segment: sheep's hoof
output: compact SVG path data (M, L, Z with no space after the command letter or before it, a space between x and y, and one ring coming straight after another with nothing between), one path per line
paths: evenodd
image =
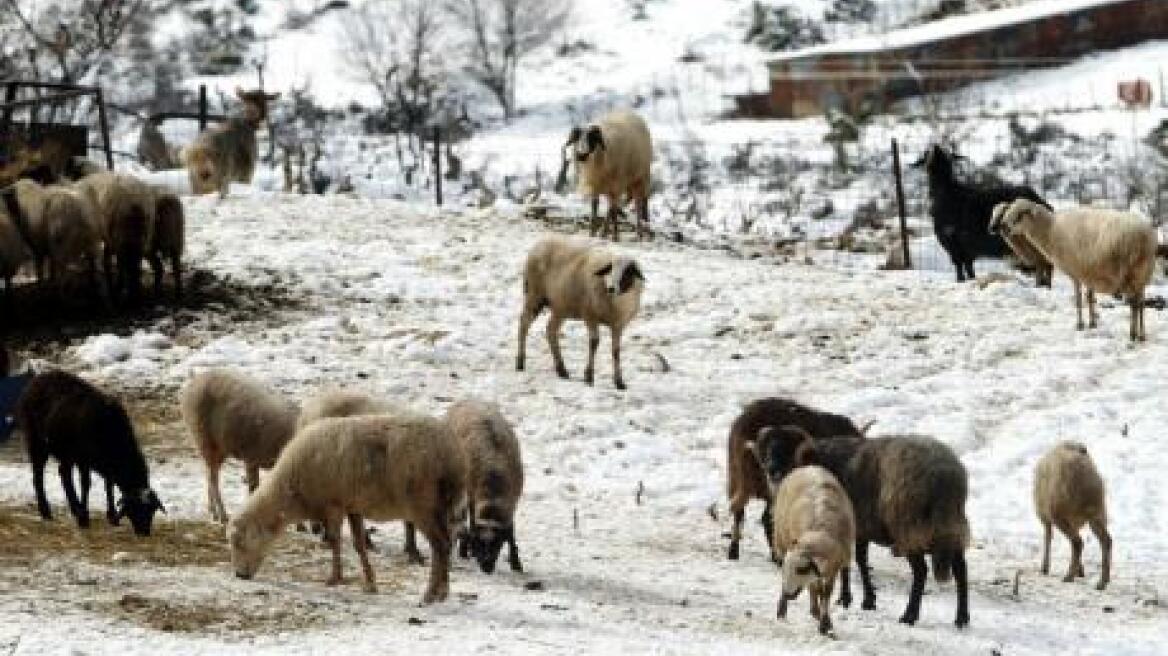
M584 376L584 380L587 384L592 385L594 384L594 373L590 370L586 370Z
M627 389L626 385L622 379L616 379L614 382L615 388L622 391Z
M372 582L367 581L362 584L362 592L369 594L376 594L378 590L376 584Z
M831 622L829 618L824 614L824 618L820 620L819 625L819 633L822 635L827 635L831 631L833 627Z
M90 520L88 515L79 515L77 518L77 523L80 528L86 529L90 527Z
M523 359L519 358L516 362L516 370L519 371L524 371L525 367L525 363Z
M1063 583L1070 583L1074 581L1074 574L1069 573L1062 578Z
M114 526L120 526L120 516L117 512L113 511L109 511L107 514L107 521L109 525Z
M559 377L563 379L569 379L569 374L566 368L562 365L557 365L556 372Z
M875 610L876 608L875 598L864 597L866 598L862 601L861 608L864 610Z
M415 549L416 550L407 550L406 554L408 563L416 565L425 565L425 560L421 553Z
M1106 587L1107 585L1107 581L1102 580L1098 582L1098 583L1095 587L1095 589L1099 591L1103 591Z
M908 625L913 626L918 619L916 615L912 614L906 612L899 620L900 623Z
M844 608L849 608L852 602L852 597L849 593L848 595L841 594L837 600L837 605L838 605Z
M730 545L728 552L728 560L739 560L740 555L740 551L739 544L735 542Z
M331 587L339 585L343 582L343 578L340 576L331 576L326 580L325 585Z
M957 628L964 628L968 626L970 621L969 615L967 611L963 612L959 612L956 617L954 623Z
M448 595L448 591L446 588L436 589L431 589L427 590L423 598L423 604L427 605L438 602L445 601Z

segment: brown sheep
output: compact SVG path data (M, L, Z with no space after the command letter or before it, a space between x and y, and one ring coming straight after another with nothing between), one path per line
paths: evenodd
M871 423L860 429L847 417L814 409L789 399L777 398L764 398L750 402L732 424L728 441L727 471L728 475L728 493L733 524L728 559L738 560L745 510L751 499L762 499L767 505L762 517L762 524L769 545L773 533L771 500L772 491L755 455L745 447L748 443L758 438L760 430L767 427L794 426L819 439L841 436L863 436Z
M226 531L236 576L247 580L255 575L271 543L289 523L306 520L322 521L332 542L333 561L328 586L341 583L340 537L341 523L347 517L364 575L363 590L376 592L375 575L368 559L364 520L404 520L414 523L429 542L432 555L430 578L422 603L445 600L449 592L449 568L453 529L465 511L465 467L458 446L444 423L422 416L364 416L321 420L306 427L288 444L270 475L266 477L242 510L230 522Z
M1065 441L1056 445L1042 457L1036 466L1034 488L1035 510L1044 528L1044 543L1041 570L1043 574L1049 574L1052 525L1057 526L1072 545L1072 553L1068 569L1063 581L1072 582L1076 576L1085 576L1082 561L1083 540L1078 536L1082 526L1088 524L1102 548L1102 567L1097 589L1104 590L1110 578L1112 539L1108 531L1104 483L1085 446L1074 441Z
M465 458L467 479L468 522L460 537L459 556L465 558L473 553L483 572L492 573L503 544L509 546L509 565L512 571L521 572L522 568L514 533L514 516L525 483L519 442L511 426L495 405L468 400L455 403L447 411L445 420L454 437L459 443Z

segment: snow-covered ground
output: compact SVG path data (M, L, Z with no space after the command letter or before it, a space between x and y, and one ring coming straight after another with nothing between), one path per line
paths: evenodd
M1168 647L1166 493L1160 476L1168 464L1162 444L1168 328L1160 312L1150 311L1148 344L1128 346L1126 309L1106 301L1100 330L1077 333L1065 279L1050 293L1017 281L957 286L947 273L875 271L872 260L833 258L833 266L781 265L661 242L621 245L641 261L648 281L643 307L624 342L626 393L612 389L607 349L601 348L595 388L580 382L586 339L581 325L568 324L563 341L573 381L555 378L539 322L531 337L528 371L514 372L515 328L520 299L518 272L525 250L543 234L539 225L490 212L448 211L381 200L257 195L189 200L190 262L247 284L284 286L303 302L260 320L223 321L212 313L177 332L168 317L135 335L99 335L68 347L57 360L129 399L135 417L150 416L147 446L154 484L169 509L153 539L176 541L171 565L150 565L138 552L146 543L129 538L115 555L83 550L0 560L0 643L15 653L317 653L321 651L471 653L1162 654ZM528 483L517 527L527 573L484 575L457 562L449 603L418 607L426 570L404 563L396 525L379 531L381 594L363 596L355 583L325 588L327 552L305 535L287 534L281 554L252 582L237 581L214 551L214 529L205 525L202 467L187 442L174 405L175 390L195 369L212 365L242 368L300 399L323 385L351 385L437 414L453 399L474 395L499 402L522 436ZM835 610L836 640L819 637L801 599L785 623L773 619L779 579L756 524L760 506L752 505L741 562L726 561L725 441L730 422L746 400L780 393L875 424L874 433L925 432L955 448L970 472L972 627L955 630L953 588L929 582L921 622L912 629L896 623L907 597L908 567L875 548L878 611ZM1111 587L1094 591L1100 558L1095 540L1087 537L1087 580L1070 584L1038 574L1040 528L1030 507L1031 471L1038 456L1056 440L1085 441L1107 480L1115 558ZM37 540L29 472L16 445L0 448L0 518L24 517L32 528L20 539ZM205 625L160 626L149 614L161 608L208 618ZM243 496L242 471L232 470L225 493L234 508ZM183 543L210 542L210 555L185 565ZM59 524L67 522L58 482L48 477ZM1069 548L1056 541L1054 569L1064 568ZM346 552L348 576L358 571Z

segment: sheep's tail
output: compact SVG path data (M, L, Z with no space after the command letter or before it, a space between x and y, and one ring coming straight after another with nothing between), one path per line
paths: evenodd
M959 509L956 514L935 515L934 523L935 529L932 548L930 552L935 580L939 582L947 582L952 579L953 569L953 564L955 557L966 549L969 541L969 527L963 509Z
M952 577L952 571L953 551L946 549L936 550L931 554L934 574L936 582L948 582Z

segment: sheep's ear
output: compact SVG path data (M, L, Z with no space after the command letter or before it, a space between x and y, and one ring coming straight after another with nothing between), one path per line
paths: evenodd
M598 276L604 276L609 274L612 270L612 266L611 261L595 271L594 274Z
M638 265L634 261L629 267L630 275L642 281L646 280L644 275Z
M809 440L799 445L796 449L793 459L796 467L800 467L815 464L816 458L816 454L813 441Z
M597 149L605 150L605 144L603 135L599 126L593 126L589 127L586 137L586 142L589 148L590 152Z
M576 144L582 136L582 132L581 128L577 126L572 128L569 133L568 137L565 143L565 146L570 146Z
M873 419L865 423L859 430L859 434L863 436L867 436L868 432L875 423L877 423L877 420Z

